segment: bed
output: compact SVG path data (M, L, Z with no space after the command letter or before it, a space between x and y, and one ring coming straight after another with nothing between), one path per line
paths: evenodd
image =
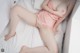
M3 5L0 10L0 51L1 49L0 53L4 53L2 52L7 53L19 53L20 50L23 45L25 45L32 48L35 47L40 46L44 46L43 41L41 39L38 29L34 27L30 26L24 22L22 21L21 20L17 26L16 31L16 35L7 41L4 40L5 33L6 35L8 32L8 28L9 18L9 14L10 8L11 8L17 4L20 0L7 0L9 1L5 0L0 0L0 5ZM56 34L55 38L58 44L59 49L59 53L61 53L62 49L62 45L63 37L65 32L67 21L65 20L64 22L60 24L58 28L58 32ZM42 0L38 2L37 0L36 0L34 1L37 2L34 6L35 9L39 9L39 6L41 3L38 3L44 1ZM35 5L38 4L39 4L39 5ZM32 2L34 2L33 0Z

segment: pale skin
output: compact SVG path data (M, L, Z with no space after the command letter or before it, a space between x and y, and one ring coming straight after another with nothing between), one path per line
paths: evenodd
M16 34L15 29L16 31L16 27L20 20L24 20L26 23L30 25L38 28L42 39L45 45L46 46L42 46L33 48L28 48L27 46L23 46L20 51L20 53L58 53L58 47L54 37L55 37L54 33L52 33L56 31L54 30L56 30L58 25L66 18L64 17L67 17L70 12L72 9L74 5L75 1L75 0L72 1L74 2L69 3L66 14L65 15L65 16L62 16L63 12L62 14L60 10L55 11L50 9L47 5L49 1L52 1L50 0L44 0L43 5L42 3L42 8L47 11L51 13L58 14L56 15L63 17L59 19L56 23L53 28L53 30L45 26L44 26L39 22L36 23L37 16L33 13L29 11L27 10L29 9L24 9L24 8L18 5L17 5L11 9L10 16L10 29L9 33L5 36L5 39L6 41L12 37ZM55 4L56 5L59 3Z

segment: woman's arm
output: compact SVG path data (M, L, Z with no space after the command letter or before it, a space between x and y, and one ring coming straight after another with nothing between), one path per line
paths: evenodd
M68 16L74 7L76 0L71 0L73 1L69 1L71 2L69 3L67 12L64 17L59 19L56 23L53 28L54 30L55 31L60 23Z
M60 8L58 10L55 11L55 10L51 9L48 7L48 3L50 0L44 0L44 2L42 3L42 5L41 5L42 9L46 10L47 11L60 17L62 17L63 14L65 14L66 8L59 6ZM62 12L62 9L64 10L64 12ZM61 8L63 8L61 9ZM63 5L63 4L62 4ZM60 9L61 9L61 10Z
M44 1L41 6L42 8L43 9L51 13L53 13L53 10L48 7L48 2L51 0L44 0Z

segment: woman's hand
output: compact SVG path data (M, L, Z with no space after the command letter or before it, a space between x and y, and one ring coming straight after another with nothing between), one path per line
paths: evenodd
M48 2L51 0L44 0L44 1L41 6L42 8L43 9L53 14L54 12L52 8L51 10L48 6Z

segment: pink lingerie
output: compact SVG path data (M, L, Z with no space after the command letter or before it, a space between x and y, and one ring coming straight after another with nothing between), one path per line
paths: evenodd
M61 17L54 14L52 14L44 10L42 10L38 12L40 13L37 14L38 19L37 17L37 22L39 22L44 26L48 27L52 29L57 20ZM53 7L51 2L49 2L48 5L49 8L54 9L51 7Z

